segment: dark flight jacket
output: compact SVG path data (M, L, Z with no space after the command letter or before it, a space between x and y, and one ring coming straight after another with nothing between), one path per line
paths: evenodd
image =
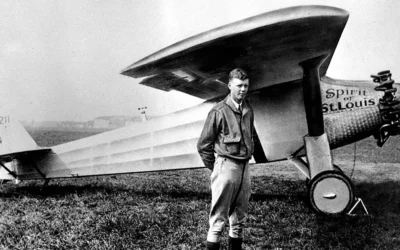
M213 107L209 113L202 132L197 144L197 149L201 157L203 162L207 168L212 169L215 161L215 153L221 156L237 160L249 160L254 152L253 136L254 130L254 114L252 109L246 101L243 101L242 116L240 112L235 106L229 94L225 99Z

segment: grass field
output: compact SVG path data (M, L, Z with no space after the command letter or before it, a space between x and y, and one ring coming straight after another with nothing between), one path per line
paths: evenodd
M204 249L204 242L206 235L210 199L209 180L209 171L205 169L195 170L58 180L53 180L45 190L41 191L42 182L36 181L24 182L18 185L6 184L0 187L0 249ZM338 149L334 151L335 161L354 182L357 196L362 198L372 216L342 216L328 217L315 214L308 204L305 180L294 167L286 162L275 163L252 167L252 194L249 215L245 232L244 249L400 249L400 175L395 163L399 156L398 139L393 139L382 149L376 148L374 139L370 138L361 142ZM37 130L30 133L41 146L48 146L91 135L87 133L81 133ZM354 151L357 155L354 165ZM226 249L226 239L222 244Z

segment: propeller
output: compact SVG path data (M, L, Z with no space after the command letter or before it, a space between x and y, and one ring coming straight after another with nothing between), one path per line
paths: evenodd
M379 133L377 137L377 145L381 148L390 136L400 134L400 100L394 95L398 90L392 86L395 82L392 78L391 79L392 75L389 70L379 72L377 75L371 75L373 82L380 84L374 90L379 91L385 92L384 93L383 97L379 99L379 108L383 124L379 129Z

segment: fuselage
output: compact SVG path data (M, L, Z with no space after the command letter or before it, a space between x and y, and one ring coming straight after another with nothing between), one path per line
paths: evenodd
M376 133L382 124L381 114L378 106L382 93L374 89L377 85L367 81L353 81L335 80L325 77L322 81L322 91L324 120L326 133L328 134L331 148L336 148L362 139Z
M181 169L200 168L203 164L196 150L196 144L208 113L218 100L205 102L200 105L140 123L64 144L52 147L50 152L34 158L26 156L13 160L13 168L21 179L59 178L98 175ZM302 80L267 87L248 94L248 98L254 110L255 116L255 125L262 149L266 157L266 162L285 160L304 146L303 136L307 135L307 125L304 107ZM372 135L382 124L378 105L379 99L382 94L374 90L375 85L371 82L335 80L325 77L321 81L322 110L324 115L325 130L329 138L331 148L335 148Z
M263 149L268 161L274 161L286 159L292 154L300 149L304 144L303 138L308 132L304 104L302 80L269 87L260 91L255 92L249 97L255 112L256 127ZM324 119L325 131L328 136L331 148L339 147L367 137L371 135L380 127L382 123L378 106L379 100L382 94L374 90L375 85L370 81L357 81L335 80L327 77L323 77L320 84L321 86L322 108Z

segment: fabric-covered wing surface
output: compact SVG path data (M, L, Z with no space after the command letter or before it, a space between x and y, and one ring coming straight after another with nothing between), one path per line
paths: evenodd
M266 13L214 29L189 38L165 48L127 67L121 73L135 78L146 77L141 84L167 91L176 90L207 100L228 94L226 74L233 68L240 67L248 71L251 77L251 90L257 90L268 86L301 79L303 73L298 63L307 59L326 54L330 55L320 69L321 77L325 75L331 59L348 18L348 12L338 8L323 6L299 6L279 10Z

